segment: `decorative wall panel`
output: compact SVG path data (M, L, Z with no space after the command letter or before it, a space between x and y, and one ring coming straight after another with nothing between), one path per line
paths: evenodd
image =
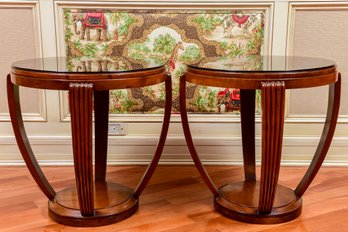
M36 37L35 20L34 10L33 6L24 6L20 7L4 6L3 7L0 2L0 21L3 22L1 26L0 43L0 88L5 91L0 91L0 115L8 115L7 99L6 94L6 77L10 70L11 63L18 60L37 57L39 44ZM36 116L41 115L42 107L41 105L42 101L42 92L27 88L21 88L22 111L28 115Z
M298 5L294 5L293 21L292 48L290 52L294 55L319 57L331 59L337 62L338 68L342 75L342 99L348 99L348 82L344 77L348 75L348 65L347 60L348 48L347 44L348 38L348 21L346 20L348 16L348 11L347 6L338 8L334 6L322 4L313 6L309 5L304 6ZM327 98L328 90L324 86L323 88L317 88L301 90L291 90L290 107L289 111L290 115L298 116L302 115L307 116L311 116L325 115L326 111ZM340 115L348 115L348 102L343 100L341 103Z
M347 16L348 2L328 1L324 2L306 1L238 1L231 0L215 1L211 0L195 1L153 0L116 1L16 0L0 1L0 18L2 22L0 29L0 89L5 90L4 81L13 61L42 55L47 56L63 55L76 52L76 56L69 56L73 69L108 69L127 67L127 62L139 63L146 55L158 55L159 60L167 61L173 53L175 45L181 41L184 49L178 49L178 61L166 67L174 66L174 83L183 63L194 61L201 55L212 54L225 51L235 54L253 50L253 45L248 43L254 34L243 31L256 29L251 22L260 22L265 27L259 31L261 45L258 52L268 54L289 54L326 57L336 60L343 75L343 89L341 114L333 142L325 162L329 164L348 165L347 152L347 111L345 78L348 74L347 65ZM127 130L127 136L110 136L108 162L115 164L145 164L150 158L157 141L162 119L161 110L161 86L152 88L112 92L110 106L111 120L125 123ZM225 112L231 90L226 90L224 104L219 104L217 98L219 90L195 87L194 98L189 98L188 103L192 111L200 114L190 115L191 129L195 137L195 144L205 163L216 164L242 164L239 117L228 114L218 114L218 106ZM286 123L282 161L287 164L308 164L317 145L322 128L323 116L326 105L326 89L313 88L290 93L289 102L290 118ZM56 91L46 91L47 123L37 122L26 123L26 128L39 162L51 164L63 164L72 163L70 123L66 123L69 114L68 109L67 93L60 94ZM0 120L7 120L0 124L0 164L23 164L12 130L7 112L6 91L0 91ZM179 115L173 114L169 134L161 161L168 164L188 163L192 164L182 133ZM106 37L101 32L99 40L95 29L90 29L90 41L85 37L81 40L81 20L76 22L78 34L74 33L73 14L92 12L103 13L108 21L107 41L101 41ZM33 115L44 115L45 98L41 91L22 89L24 96L22 100L26 120L34 120ZM256 129L256 153L260 155L260 122L257 118ZM250 17L241 27L232 17L234 13L243 21L242 14ZM146 110L142 105L146 96L154 107ZM195 29L187 34L183 33L183 28ZM155 42L160 36L165 43ZM220 37L212 37L209 33L217 33ZM134 94L139 97L140 101L134 101ZM147 9L146 18L143 11L136 9ZM126 60L117 59L125 54ZM103 54L109 47L111 53ZM291 29L286 34L286 28L290 25ZM184 18L192 19L189 24ZM139 29L141 22L145 29Z
M161 10L121 10L105 9L101 10L79 9L64 9L64 29L67 60L71 70L84 71L127 70L130 64L146 65L150 59L160 64L165 64L168 71L173 76L173 112L179 111L178 99L179 79L185 69L185 64L198 63L203 57L213 57L219 55L234 57L244 54L263 54L264 36L265 11L259 10ZM158 85L139 89L123 90L116 90L110 91L110 113L161 113L164 106L164 85ZM198 113L217 113L239 111L239 90L213 88L194 85L189 85L187 96L188 111Z

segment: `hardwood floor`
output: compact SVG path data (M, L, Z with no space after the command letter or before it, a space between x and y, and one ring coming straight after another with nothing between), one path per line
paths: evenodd
M73 231L137 231L148 232L165 231L170 232L199 231L215 232L226 231L245 231L249 232L260 231L264 232L279 231L341 232L348 231L348 167L323 167L316 178L303 197L303 210L301 216L293 221L287 223L272 225L257 225L238 222L226 218L214 211L212 194L202 181L196 170L193 166L162 166L158 167L153 177L140 198L140 207L137 213L128 219L119 223L101 227L85 228L75 228L57 224L48 217L47 199L40 191L31 177L26 167L0 167L0 232L35 231L45 231L49 232L60 231L68 232ZM145 166L108 166L107 179L127 185L132 186L136 185L144 170ZM208 166L207 169L217 186L230 182L238 181L243 179L243 172L240 166ZM44 167L43 170L49 180L57 191L74 183L73 167ZM306 167L281 167L280 183L291 188L295 187L304 173Z

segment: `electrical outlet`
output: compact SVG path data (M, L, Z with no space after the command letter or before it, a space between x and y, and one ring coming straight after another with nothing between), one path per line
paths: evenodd
M126 125L123 123L109 123L108 128L108 134L111 135L126 135Z

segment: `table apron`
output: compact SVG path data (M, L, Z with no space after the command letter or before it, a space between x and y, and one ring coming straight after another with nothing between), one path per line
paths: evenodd
M291 75L287 77L278 77L276 78L271 75L269 77L257 78L246 78L226 76L214 76L198 74L188 72L185 75L186 82L187 81L195 84L216 87L228 88L249 89L261 89L262 82L284 82L286 89L306 88L322 86L331 84L337 82L338 77L337 72L335 72L319 76L303 77L292 78Z
M93 84L94 90L101 91L99 90L121 89L143 87L158 84L164 82L166 78L166 74L162 73L153 75L134 77L116 77L112 79L98 79L94 80L86 79L81 79L77 80L71 79L47 79L40 77L23 76L11 73L11 82L17 85L32 88L44 89L61 90L69 90L69 83L89 83ZM85 75L88 76L88 74Z

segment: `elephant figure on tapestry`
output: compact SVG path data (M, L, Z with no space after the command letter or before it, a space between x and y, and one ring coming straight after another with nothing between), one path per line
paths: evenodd
M73 12L72 17L73 21L73 25L75 34L80 35L80 40L84 40L86 35L86 40L91 40L90 31L90 29L95 29L97 33L97 41L106 41L108 40L107 36L108 32L108 24L107 19L104 14L104 13L99 12L95 12L91 13L92 12L85 13L77 12ZM80 32L77 27L78 27L77 22L81 23Z
M81 65L77 66L76 71L79 72L91 72L92 70L92 61L90 60L86 61L81 61Z

